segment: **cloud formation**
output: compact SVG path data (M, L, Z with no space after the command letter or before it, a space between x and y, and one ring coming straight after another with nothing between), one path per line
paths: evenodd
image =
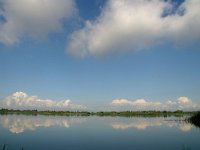
M187 97L183 96L184 97L179 97L177 100L173 101L170 100L165 102L159 102L147 101L144 99L129 100L125 99L115 99L111 102L111 106L115 106L124 107L124 108L128 107L133 110L196 110L200 109L200 105L193 102L192 101L192 100Z
M108 53L114 53L123 52L131 50L134 51L138 51L163 42L168 41L177 43L182 42L189 41L196 41L200 40L200 0L187 0L182 3L178 8L172 1L168 0L123 0L109 0L106 4L101 13L99 17L92 21L86 21L85 26L81 29L72 33L71 37L69 39L66 50L72 54L76 56L83 57L89 55L96 55L94 56L104 55Z
M73 0L0 0L0 42L9 45L16 43L20 41L20 39L27 37L38 38L42 38L48 35L49 33L54 32L61 31L62 29L62 21L64 21L64 19L67 19L73 15L76 9L75 4Z
M17 109L30 109L47 110L66 110L64 111L71 110L78 110L85 109L86 107L82 105L78 105L71 102L71 100L67 99L66 100L58 101L48 99L44 100L39 98L36 96L30 96L27 94L23 92L16 92L11 95L7 97L3 100L0 103L0 104L2 108Z

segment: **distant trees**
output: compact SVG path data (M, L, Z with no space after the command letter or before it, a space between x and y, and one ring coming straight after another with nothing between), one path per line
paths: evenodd
M3 108L1 109L0 110L0 114L17 114L34 115L51 115L68 116L94 116L92 115L101 116L123 116L125 117L140 116L156 117L163 116L161 117L175 116L192 115L196 112L185 112L181 110L173 111L103 111L97 112L79 111L52 111L48 110L44 111L32 110L19 110L7 109Z

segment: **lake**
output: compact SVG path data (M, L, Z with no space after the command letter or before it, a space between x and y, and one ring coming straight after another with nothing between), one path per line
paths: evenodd
M166 118L162 117L153 117L149 118L143 117L99 117L95 116L83 117L50 116L44 116L36 115L38 116L14 115L0 115L0 150L3 149L3 145L6 144L6 150L21 150L23 146L23 150L200 150L200 129L188 123L184 122L184 118L176 117L170 117Z

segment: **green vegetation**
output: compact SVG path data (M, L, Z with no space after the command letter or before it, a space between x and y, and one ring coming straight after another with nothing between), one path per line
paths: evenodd
M193 114L193 112L184 112L179 110L177 111L172 111L174 112L170 111L130 111L114 112L116 111L108 112L96 112L95 115L100 116L121 116L130 117L135 116L150 117L163 117L176 116L180 116L189 115L189 116Z
M200 112L198 112L196 113L188 119L188 121L198 127L200 127Z
M175 116L179 117L187 115L190 116L194 115L197 112L185 112L180 110L174 111L123 111L119 112L115 111L106 112L100 111L102 112L97 112L79 111L47 111L29 110L22 110L4 109L0 109L0 114L17 114L34 115L50 115L67 116L104 116L118 116L131 117L135 116L152 117L164 117Z
M45 111L31 110L22 110L6 109L1 109L0 112L0 114L18 114L33 115L52 115L67 116L88 116L91 114L88 112L83 112L85 111L80 112L78 111L74 112L66 111L48 111L50 110Z

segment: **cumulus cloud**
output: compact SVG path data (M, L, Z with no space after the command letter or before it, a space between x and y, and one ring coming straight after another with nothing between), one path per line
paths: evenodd
M73 0L0 0L0 42L9 45L13 44L20 41L20 39L24 38L25 37L42 38L46 36L47 36L50 32L55 31L53 32L62 30L62 20L67 19L73 15L75 11L75 4Z
M39 98L36 96L30 96L27 94L23 92L16 92L11 95L7 97L3 100L0 102L1 106L1 107L5 108L14 109L30 109L47 110L78 110L85 109L86 107L82 105L78 105L71 102L72 101L68 99L60 101L57 101L49 99L44 100Z
M85 26L81 29L72 33L69 39L66 50L73 54L73 55L82 57L88 55L97 55L95 56L104 55L110 53L122 52L130 50L135 51L141 50L146 48L169 40L172 42L179 42L191 40L191 41L200 40L200 0L186 0L177 8L173 2L169 0L124 0L109 0L106 4L101 13L99 17L92 21L86 21Z
M192 100L187 97L183 96L184 97L180 97L176 100L172 101L171 100L164 102L159 102L147 101L144 99L131 100L123 99L115 99L111 102L111 106L117 106L121 107L124 106L125 108L128 107L131 109L136 110L196 110L200 109L200 105L193 102L192 101Z
M147 101L143 99L139 99L132 101L125 99L116 99L112 101L111 104L115 106L125 106L130 105L128 106L133 106L138 109L154 108L159 108L162 104L159 102L147 102Z

